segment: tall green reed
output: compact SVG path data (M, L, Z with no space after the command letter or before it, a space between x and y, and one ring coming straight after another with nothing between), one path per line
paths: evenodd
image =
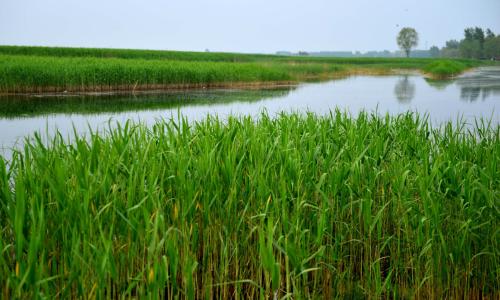
M391 297L473 298L498 296L500 171L500 128L478 123L473 131L449 124L439 129L430 128L426 119L410 113L393 117L361 114L354 118L337 111L326 117L312 115L282 114L274 118L264 114L257 121L247 117L222 120L212 116L201 122L191 123L184 119L162 121L150 128L140 124L124 123L105 134L93 133L86 138L77 136L70 144L57 135L47 146L38 136L15 153L9 166L0 158L0 250L0 290L3 297L87 297L242 298L282 298Z

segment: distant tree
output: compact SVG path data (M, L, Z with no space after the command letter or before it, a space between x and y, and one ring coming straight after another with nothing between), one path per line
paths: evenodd
M450 40L446 42L446 48L453 49L457 49L459 48L459 44L461 44L456 40Z
M464 34L465 40L473 40L474 32L474 28L470 27L465 29L464 30Z
M431 57L439 57L440 55L440 51L438 47L436 46L432 46L429 51Z
M465 39L460 43L459 52L460 50L460 55L461 57L470 58L481 58L482 54L481 43L477 40L469 40Z
M483 29L479 27L475 27L474 30L473 35L473 39L479 41L479 42L481 45L484 44L485 36Z
M446 46L442 48L440 52L440 56L444 57L455 58L460 56L459 50L458 49L461 43L456 40L450 40L446 42Z
M408 56L409 58L411 49L418 45L418 34L415 29L409 27L406 27L402 28L397 37L397 42L399 47L405 52L406 56L407 58Z
M441 57L452 58L456 58L460 57L460 53L458 49L446 48L442 48L440 52Z
M486 29L486 31L479 27L471 27L464 29L464 38L459 42L455 40L450 40L446 42L446 46L441 49L440 54L443 57L459 57L480 59L485 58L491 59L492 58L497 58L500 54L500 36L496 36L490 29Z
M461 41L459 46L460 54L462 57L479 59L484 57L484 45L486 37L483 29L479 27L475 27L473 28L472 27L464 29L464 40Z
M488 38L485 40L484 49L484 56L489 59L496 59L500 58L500 36L495 36L497 37Z
M486 35L484 43L483 54L485 58L490 59L496 59L500 58L500 35L497 36L489 29L486 30Z
M486 39L490 39L495 37L495 34L488 28L486 31Z

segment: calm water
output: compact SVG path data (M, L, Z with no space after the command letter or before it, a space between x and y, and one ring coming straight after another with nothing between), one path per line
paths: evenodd
M38 131L44 136L52 134L58 129L65 138L73 135L74 130L79 133L108 128L110 123L123 122L129 119L151 124L163 118L177 118L180 113L191 121L202 120L208 113L224 118L230 115L249 115L257 117L264 110L273 115L283 111L292 112L313 112L319 114L326 114L337 108L348 111L354 115L363 110L394 114L405 112L409 110L428 114L432 123L438 125L445 121L456 121L458 117L470 123L479 116L491 120L496 127L500 125L500 67L482 68L466 74L453 81L429 81L417 75L385 76L359 76L319 83L308 83L293 87L285 87L269 90L208 90L141 95L32 97L0 97L0 153L8 157L12 148L21 145L25 137L31 136Z

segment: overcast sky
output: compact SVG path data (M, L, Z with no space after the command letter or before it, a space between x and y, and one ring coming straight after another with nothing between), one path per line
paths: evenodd
M475 26L492 29L495 33L500 34L500 0L274 0L175 0L0 0L0 45L35 45L159 49L187 50L202 51L206 49L213 51L249 52L272 53L279 50L299 51L340 50L397 50L395 38L398 31L405 26L415 27L420 36L419 49L428 48L433 45L441 46L449 39L462 39L464 27Z

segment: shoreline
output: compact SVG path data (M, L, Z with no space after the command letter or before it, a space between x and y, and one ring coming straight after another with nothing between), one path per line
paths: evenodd
M329 73L312 76L304 76L297 79L299 80L277 81L260 81L238 82L200 83L170 84L151 84L131 85L83 86L76 86L68 88L60 87L39 87L23 92L0 92L0 97L17 96L40 97L93 96L117 95L140 94L157 94L172 92L212 90L221 89L227 90L236 89L248 90L269 89L277 89L282 88L295 87L301 84L311 82L319 82L346 78L358 76L387 76L404 75L423 76L426 74L417 69L405 69L359 68L355 67L333 73Z
M302 82L298 81L278 81L260 82L237 82L217 83L195 84L159 84L153 85L151 84L137 85L131 89L130 86L101 86L97 87L64 89L55 87L43 88L36 92L10 92L6 93L0 92L0 97L11 96L22 96L43 97L86 96L122 95L133 94L152 94L170 92L195 91L225 89L229 90L234 89L252 90L281 88L292 87L296 86Z

